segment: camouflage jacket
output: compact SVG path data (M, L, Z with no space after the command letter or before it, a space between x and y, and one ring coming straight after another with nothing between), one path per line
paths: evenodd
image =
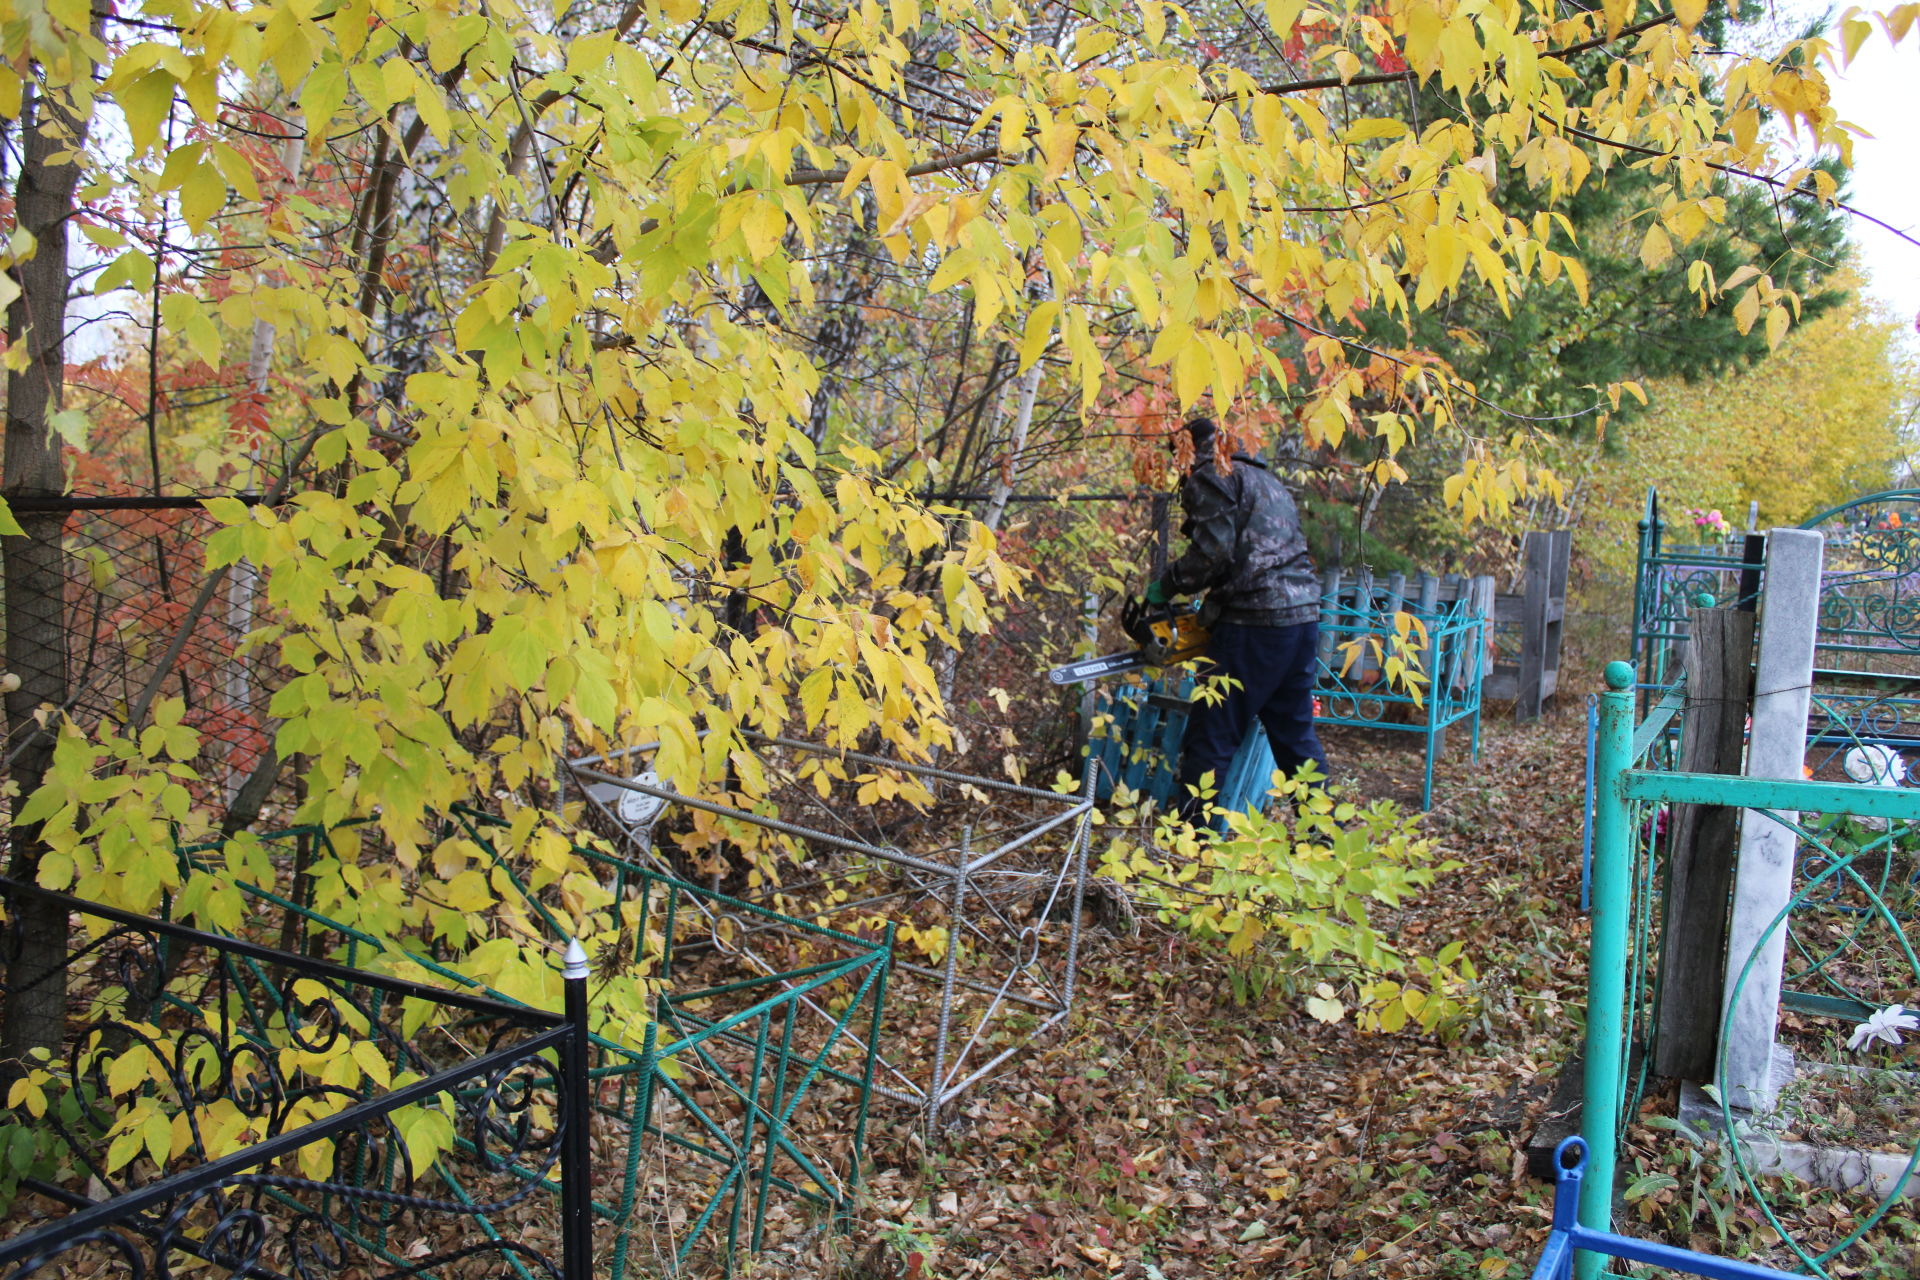
M1182 533L1190 542L1185 552L1169 566L1163 581L1176 594L1207 594L1204 621L1259 626L1286 626L1312 621L1318 617L1320 587L1291 495L1263 464L1243 454L1235 454L1231 472L1223 476L1211 456L1204 456L1185 480L1181 488Z

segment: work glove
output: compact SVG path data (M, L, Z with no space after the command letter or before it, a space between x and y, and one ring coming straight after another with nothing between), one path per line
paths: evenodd
M1170 600L1171 596L1164 581L1156 579L1147 586L1145 593L1145 600L1152 605L1160 605L1165 604Z

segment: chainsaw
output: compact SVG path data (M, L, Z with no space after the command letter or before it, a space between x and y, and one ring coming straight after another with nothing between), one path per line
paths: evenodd
M1153 605L1135 597L1122 605L1121 628L1139 646L1130 651L1076 661L1051 669L1048 680L1057 685L1091 681L1159 666L1175 665L1200 656L1210 635L1198 620L1198 602L1180 605L1167 604Z

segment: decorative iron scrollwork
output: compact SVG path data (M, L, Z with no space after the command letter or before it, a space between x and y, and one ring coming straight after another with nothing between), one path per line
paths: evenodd
M37 1085L54 1100L43 1116L71 1176L22 1187L77 1210L70 1219L0 1244L0 1280L87 1270L138 1280L167 1280L192 1266L238 1277L307 1280L336 1276L561 1276L539 1245L491 1225L488 1217L553 1189L569 1124L587 1124L588 1098L568 1095L560 1055L585 1051L585 1021L357 971L52 895L76 915L99 917L68 957L69 1033L56 1067L37 1074ZM406 1126L422 1107L444 1113L447 1127L434 1142L436 1177L452 1194L427 1194L417 1181ZM456 1006L460 1034L421 1038L404 1035L405 1009L422 1000ZM130 1114L165 1131L130 1128Z

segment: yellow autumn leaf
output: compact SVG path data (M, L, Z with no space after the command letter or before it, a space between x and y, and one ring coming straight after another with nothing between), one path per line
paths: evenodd
M1657 222L1648 227L1641 244L1639 258L1643 266L1650 271L1656 270L1670 260L1673 254L1672 242Z
M1770 350L1778 348L1787 333L1791 323L1791 314L1785 305L1776 305L1768 309L1765 325L1766 340Z
M786 231L787 219L781 207L773 199L762 196L752 198L752 203L741 219L741 232L746 241L749 257L756 262L763 260L778 247Z

